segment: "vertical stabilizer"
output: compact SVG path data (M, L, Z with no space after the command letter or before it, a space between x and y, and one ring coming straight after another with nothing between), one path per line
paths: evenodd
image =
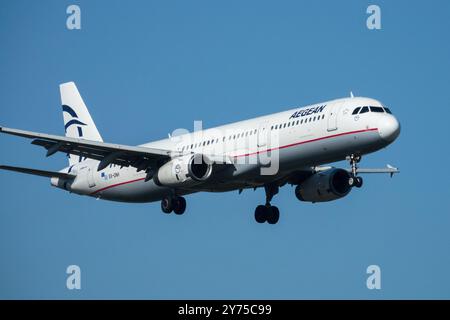
M65 130L65 136L73 138L79 138L89 140L102 142L103 140L82 98L79 93L77 88L74 82L69 82L60 85L60 90L62 107ZM69 155L69 162L71 166L83 160L82 157L74 155Z

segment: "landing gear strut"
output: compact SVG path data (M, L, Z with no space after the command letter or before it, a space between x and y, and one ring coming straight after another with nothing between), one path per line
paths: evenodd
M172 210L175 214L180 215L184 213L186 208L186 201L184 197L178 196L165 196L161 201L161 208L163 212L168 214L172 212Z
M350 177L348 182L351 187L354 187L361 188L363 184L363 180L362 178L357 176L357 165L360 161L361 160L361 156L353 154L349 156L348 155L347 159L350 163L351 167L351 172Z
M257 206L255 210L255 219L258 223L262 223L267 222L270 224L276 224L279 220L280 213L278 208L276 206L272 206L270 203L274 195L278 193L279 189L278 185L268 184L270 185L265 185L266 200L266 204Z

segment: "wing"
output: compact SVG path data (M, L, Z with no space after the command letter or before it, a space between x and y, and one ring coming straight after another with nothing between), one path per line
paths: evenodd
M400 171L399 169L388 164L385 168L357 168L357 173L387 173L391 174L391 176L396 173L399 173ZM351 169L348 170L351 172Z
M12 171L29 174L51 178L54 177L65 179L70 179L75 178L75 175L72 175L67 173L48 171L34 169L18 167L0 165L0 169Z
M130 146L93 141L34 132L8 128L0 127L0 132L4 133L33 139L32 144L44 147L47 151L47 156L50 156L57 152L61 152L91 159L100 160L98 170L102 170L110 164L114 164L127 167L131 166L135 167L139 170L144 170L148 168L157 166L159 163L164 162L174 156L180 155L179 153L168 150L135 146Z
M388 164L385 168L357 168L355 172L363 174L372 173L389 173L391 176L396 173L399 173L400 171L399 169ZM314 168L316 172L329 170L330 169L335 168L331 166L319 166ZM350 169L345 169L349 172L352 172L352 169L348 168Z

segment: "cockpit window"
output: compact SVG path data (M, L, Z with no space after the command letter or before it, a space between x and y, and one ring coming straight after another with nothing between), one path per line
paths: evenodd
M384 111L382 107L371 106L370 108L371 112L385 113L384 112Z
M384 106L384 110L389 114L393 114L392 113L389 108L385 107Z
M352 115L354 115L358 114L358 113L361 108L362 107L358 107L353 111Z
M363 106L365 107L362 107L360 114L369 112L369 108L367 106Z

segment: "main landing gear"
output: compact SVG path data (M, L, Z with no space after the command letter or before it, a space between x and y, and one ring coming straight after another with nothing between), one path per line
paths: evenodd
M161 201L161 208L164 213L168 214L172 212L172 210L175 214L180 215L184 213L186 208L186 201L184 197L178 196L165 196Z
M266 204L257 206L255 210L255 219L258 223L262 223L267 222L270 224L276 224L279 220L280 213L279 210L276 206L272 206L270 203L274 195L278 193L279 189L278 185L265 185L266 199Z
M363 184L363 180L362 178L357 176L357 165L361 160L361 156L353 154L349 156L348 155L347 159L350 163L351 167L351 171L349 180L348 182L351 187L354 187L361 188Z

